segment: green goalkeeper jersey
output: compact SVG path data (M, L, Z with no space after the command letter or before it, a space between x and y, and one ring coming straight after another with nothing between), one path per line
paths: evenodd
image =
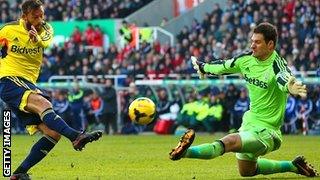
M213 74L220 75L234 73L241 73L246 82L246 85L249 93L250 103L250 109L243 115L243 125L250 124L271 128L278 131L281 126L283 121L288 93L287 86L288 79L291 73L284 58L278 55L277 51L273 51L272 55L268 59L261 61L254 57L251 52L244 53L231 59L225 60L220 60L204 64L204 71L209 74Z

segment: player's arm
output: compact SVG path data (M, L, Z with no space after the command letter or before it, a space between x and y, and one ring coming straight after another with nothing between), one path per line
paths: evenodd
M42 26L43 30L40 35L40 39L39 44L41 47L47 48L51 43L53 39L53 33L54 35L53 29L50 24L49 24L45 22L44 22Z
M191 56L191 59L193 67L197 72L199 76L200 79L203 79L206 74L218 75L222 75L238 73L240 72L239 63L240 62L236 60L239 60L242 56L235 57L231 59L223 60L218 60L207 63L197 60L197 58L193 56Z
M293 95L298 95L302 97L304 97L308 94L307 93L306 85L303 85L302 82L297 80L292 74L290 70L287 66L286 60L280 57L274 61L273 66L274 73L276 74L276 80L279 88L284 92L288 92Z
M40 46L44 48L47 48L51 43L53 39L53 29L49 24L44 22L42 25L42 29L41 32L37 32L35 28L32 26L31 25L31 30L29 32L30 39L35 43Z

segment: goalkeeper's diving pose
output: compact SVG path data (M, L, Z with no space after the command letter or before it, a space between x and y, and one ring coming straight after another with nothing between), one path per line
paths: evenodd
M238 133L233 133L213 142L190 147L195 137L195 132L191 129L187 130L180 140L178 144L170 153L170 160L177 160L184 158L212 159L229 152L236 152L236 157L238 161L239 172L241 176L252 176L260 174L270 174L286 172L291 172L311 177L318 175L315 169L309 164L308 164L303 156L298 156L292 161L279 161L261 158L259 157L276 150L280 147L282 140L280 128L283 122L287 98L289 93L293 95L306 96L307 94L306 86L296 79L291 73L284 58L281 57L275 50L277 39L277 31L275 27L268 23L262 23L255 27L251 40L251 52L244 53L231 59L215 61L211 63L206 63L199 61L194 57L191 58L193 66L200 78L204 78L206 74L220 75L234 73L239 73L243 75L249 93L250 101L250 109L243 115L243 122Z
M10 108L17 116L21 123L25 124L30 134L32 134L39 130L43 133L43 137L36 142L31 149L29 154L13 173L10 179L15 180L21 179L26 180L31 178L27 173L32 167L40 162L54 147L62 135L68 138L72 143L74 149L79 151L83 149L87 143L97 140L102 136L102 131L97 131L89 133L79 132L68 126L63 119L54 112L48 96L35 85L37 79L39 74L43 57L44 48L48 47L53 38L53 32L52 28L48 23L44 22L44 8L41 0L25 0L21 5L22 13L21 19L17 21L5 24L0 29L0 47L2 59L0 59L0 97Z

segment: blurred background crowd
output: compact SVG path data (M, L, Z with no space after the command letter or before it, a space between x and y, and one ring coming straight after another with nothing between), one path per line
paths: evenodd
M172 75L176 79L190 79L193 71L189 60L191 56L195 56L204 61L209 62L213 60L230 58L248 49L250 42L251 31L253 27L261 22L267 21L273 24L278 28L279 40L277 49L280 55L286 59L292 72L306 78L308 71L313 71L320 76L320 0L286 0L282 1L270 0L228 0L225 10L221 8L219 4L214 5L211 12L205 14L204 19L193 19L191 26L184 26L176 37L175 45L163 44L156 40L152 41L148 37L141 41L138 48L133 42L135 22L123 21L118 33L125 40L123 47L112 43L106 46L103 39L105 34L97 24L88 23L87 28L83 31L76 27L72 34L64 44L55 44L45 54L39 82L47 82L52 75L93 75L89 82L102 85L95 89L81 89L77 84L71 90L61 89L49 91L56 110L67 117L72 125L78 129L95 128L104 128L106 133L137 133L144 130L156 129L156 122L149 127L139 127L131 125L126 114L128 105L134 98L141 96L153 97L157 105L158 119L174 120L166 131L172 133L174 128L181 127L191 127L212 133L218 131L234 131L240 126L243 113L249 108L249 101L245 87L230 84L220 87L211 86L200 88L185 87L178 89L183 92L179 95L177 89L158 87L153 90L147 87L134 85L134 81L139 74L144 78L164 79ZM45 0L46 16L48 21L70 21L112 18L124 18L152 2L152 0L61 0L57 1ZM288 133L297 133L311 129L320 128L319 122L320 106L320 89L319 85L309 85L307 100L296 97L289 98L283 132ZM19 7L21 0L1 0L0 5L1 12L0 23L5 23L16 19L20 16ZM126 75L126 78L116 82L112 79L102 79L99 75ZM118 91L113 87L115 83L127 89ZM168 19L163 16L163 22L158 26L162 26ZM23 132L17 124L16 132ZM117 120L117 114L121 115L120 124ZM139 37L146 35L140 32ZM307 127L301 125L306 123Z
M44 0L44 6L46 10L46 19L49 21L63 21L86 20L98 19L115 18L123 18L129 15L133 12L144 6L153 0ZM14 21L20 17L20 10L19 6L23 0L1 0L1 16L0 23L6 23L4 22Z

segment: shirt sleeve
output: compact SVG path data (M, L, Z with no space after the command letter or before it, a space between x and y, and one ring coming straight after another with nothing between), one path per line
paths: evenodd
M281 57L280 57L276 59L273 64L273 69L276 76L276 78L277 84L280 90L284 92L288 92L288 81L291 76L293 76L290 70L287 65L287 63L285 59Z
M236 56L231 59L223 60L219 60L208 63L204 65L204 70L206 73L218 75L224 75L229 74L240 73L241 71L240 69L241 59L246 57L252 54L251 50L246 52L244 52Z
M39 36L38 34L38 40L37 44L42 47L45 48L49 47L49 46L51 43L53 39L53 33L54 35L53 29L51 25L47 23L46 23L42 25L43 29L43 30L40 34Z
M237 65L236 67L235 59L230 59L226 60L220 60L214 61L210 63L206 63L204 66L204 70L206 73L218 75L223 75L236 73L240 72L240 71Z

